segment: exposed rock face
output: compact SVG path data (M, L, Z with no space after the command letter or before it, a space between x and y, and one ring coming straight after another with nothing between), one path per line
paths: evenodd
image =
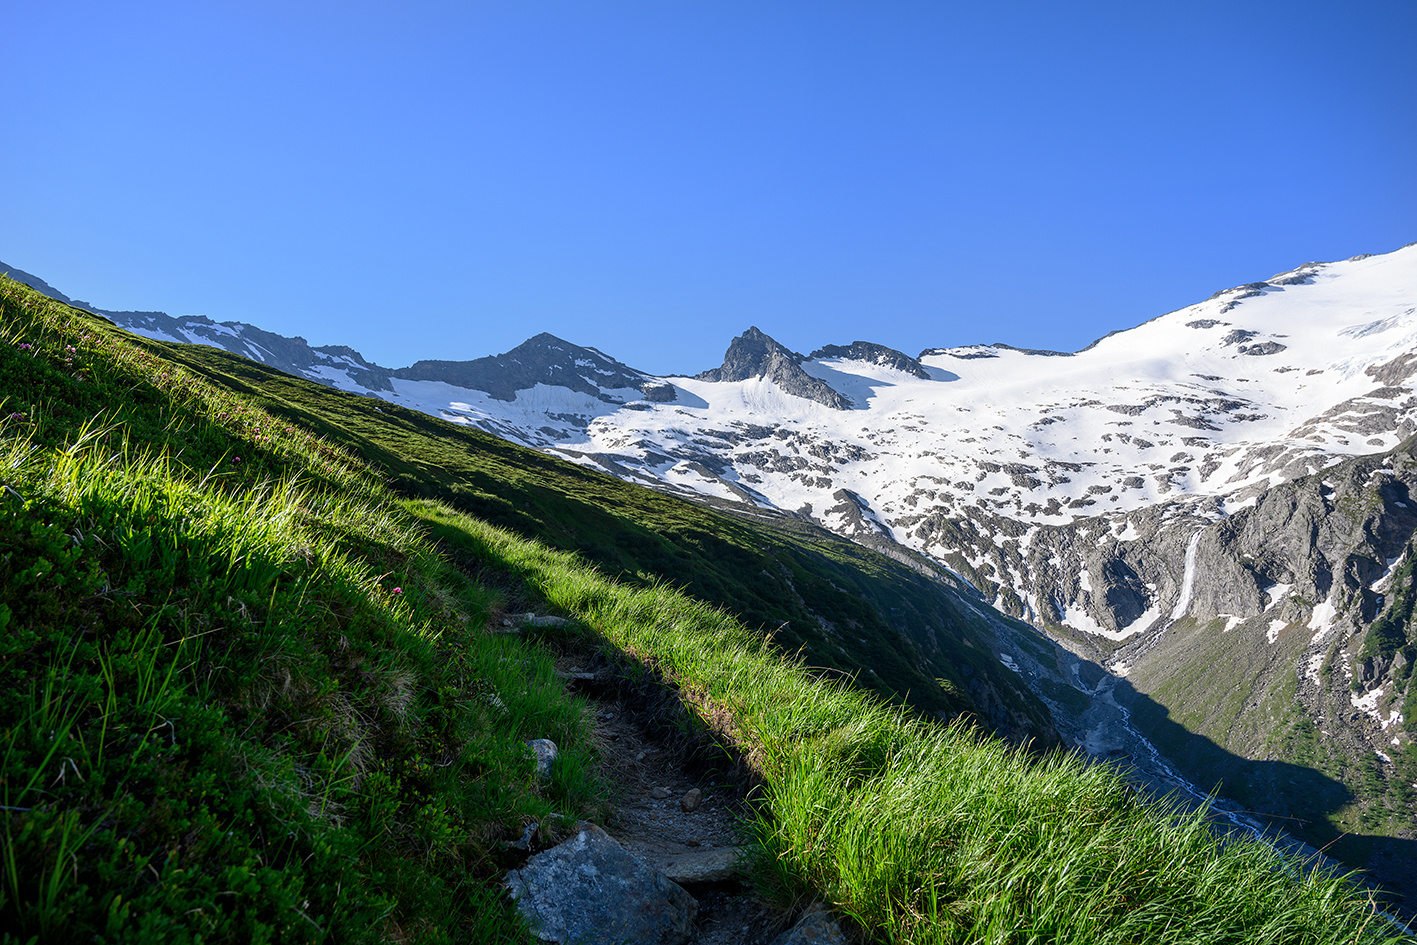
M593 349L572 344L548 333L541 333L506 353L467 361L423 360L391 372L393 377L414 380L430 380L484 392L497 400L510 401L515 399L517 391L531 389L540 384L563 387L610 402L617 400L607 390L640 390L649 377Z
M1417 654L1409 627L1416 597L1412 438L1417 432L1417 253L1416 244L1385 256L1305 265L1103 338L1074 354L985 345L926 349L917 360L866 342L820 348L813 358L834 358L829 384L806 373L803 359L754 328L732 342L722 368L671 383L613 364L553 382L590 395L591 408L530 418L497 405L442 414L637 481L762 515L807 519L911 565L927 580L951 586L959 614L992 628L988 655L1049 704L1069 738L1088 748L1121 744L1078 725L1077 694L1127 706L1131 720L1205 791L1222 779L1252 810L1307 822L1311 835L1326 828L1372 838L1351 866L1369 865L1417 890L1417 815L1417 705L1408 683ZM1027 728L977 666L954 681L1002 731ZM1032 646L1010 617L1044 630L1068 649L1116 671L1100 681ZM553 383L524 364L499 361L477 388L507 399L521 384ZM925 653L944 622L902 612L895 626ZM716 384L760 378L750 398ZM819 411L800 398L844 411Z
M654 403L671 403L677 399L677 392L672 384L654 381L647 381L641 384L641 391L646 401Z
M683 945L690 940L698 905L691 895L662 874L630 855L598 826L582 822L572 838L551 849L530 858L522 868L508 873L505 882L519 910L541 941L587 945L617 945L626 941L654 945Z
M722 366L697 375L697 379L712 382L730 382L758 378L767 379L789 394L811 400L839 410L852 409L850 400L821 380L810 376L799 366L806 358L787 349L755 327L750 327L746 332L733 340L728 349Z
M818 349L809 355L809 359L836 358L855 360L887 367L913 375L922 379L931 380L930 374L918 360L892 348L864 341L856 341L848 346L828 345Z

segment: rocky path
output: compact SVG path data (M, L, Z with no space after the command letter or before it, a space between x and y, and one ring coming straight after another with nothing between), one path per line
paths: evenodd
M554 832L560 842L545 850L535 840L517 848L530 855L507 874L506 883L517 906L543 941L630 942L663 945L847 945L837 917L819 906L774 904L757 895L745 872L743 824L747 821L750 776L678 700L672 687L605 653L574 646L557 661L557 671L568 687L588 699L600 761L599 776L616 788L613 811L601 825L582 822Z
M595 736L601 751L600 775L623 791L617 810L604 829L630 853L684 887L699 902L692 941L696 945L768 945L790 925L791 914L756 897L739 871L742 842L740 823L745 812L744 788L724 772L691 763L689 747L664 738L663 727L641 719L663 711L661 707L647 705L613 684L613 673L587 671L586 660L573 657L563 661L562 674L574 688L593 700L596 715Z

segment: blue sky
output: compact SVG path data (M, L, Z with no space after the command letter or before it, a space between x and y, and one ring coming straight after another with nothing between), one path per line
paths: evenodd
M684 2L88 2L9 3L0 78L7 127L0 153L0 258L96 305L246 321L319 344L348 343L383 365L500 353L541 330L596 347L644 371L684 374L716 366L730 338L754 324L798 351L862 338L906 350L988 341L1073 351L1101 335L1308 261L1392 250L1417 238L1417 12L1413 2L1172 3Z

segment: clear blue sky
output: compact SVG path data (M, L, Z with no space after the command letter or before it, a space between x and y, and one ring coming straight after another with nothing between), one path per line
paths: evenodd
M1391 250L1417 239L1417 6L1413 1L998 3L730 0L431 2L85 2L16 2L5 4L0 100L4 107L0 258L100 307L153 309L245 321L321 344L348 343L383 365L500 353L541 330L596 347L648 372L681 374L715 366L730 339L753 323L797 351L864 338L905 350L983 342L1073 350L1106 333L1307 261Z

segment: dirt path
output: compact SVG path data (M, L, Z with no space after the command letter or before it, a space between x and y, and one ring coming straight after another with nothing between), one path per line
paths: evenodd
M745 805L745 785L734 780L730 764L715 764L715 750L685 725L684 710L662 686L633 678L598 653L571 653L558 660L558 671L570 688L591 700L595 718L595 736L602 754L600 774L621 791L614 817L602 827L632 854L670 876L699 901L695 945L767 945L789 925L789 912L759 900L737 870Z

